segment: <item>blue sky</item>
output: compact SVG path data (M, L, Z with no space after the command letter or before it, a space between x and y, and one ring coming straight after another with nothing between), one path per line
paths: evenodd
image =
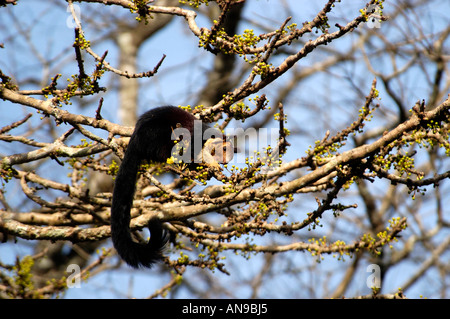
M71 20L64 1L60 3L25 0L21 0L17 6L0 9L0 43L5 43L5 48L0 50L0 69L6 74L15 76L19 82L30 81L20 89L38 89L49 83L49 79L57 73L62 73L62 80L77 72L72 45L74 37L73 29L69 27ZM288 129L308 131L289 140L293 146L285 157L286 161L303 156L305 150L317 140L323 138L326 128L334 132L345 127L355 119L351 115L356 113L362 102L361 94L345 79L351 74L363 94L368 94L373 77L367 69L360 55L357 64L340 66L327 73L320 73L301 83L292 95L283 101L288 118ZM139 114L151 106L168 104L179 105L192 104L198 89L206 80L205 76L213 58L211 54L198 47L198 42L186 27L183 18L175 17L171 24L143 45L139 54L139 71L152 70L163 54L167 55L157 77L142 79L139 106ZM71 298L104 298L129 293L136 297L144 297L151 293L160 274L126 269L122 271L108 272L95 276L80 288L70 289L65 296ZM276 28L291 14L292 21L299 24L314 17L315 13L322 7L324 1L282 1L254 0L249 2L244 14L248 23L258 19L264 27ZM390 39L401 38L419 24L425 34L438 32L448 24L449 1L441 1L437 7L428 7L421 17L412 17L413 12L406 12L393 22L402 27L379 28ZM429 95L427 84L429 80L421 74L421 66L417 65L392 85L404 99L405 105L412 107L416 101ZM329 257L319 264L307 254L289 254L277 262L280 268L289 270L292 260L299 261L298 267L312 268L316 267L330 272L348 265ZM86 28L84 32L98 54L108 50L108 61L117 66L117 52L112 40L104 41L108 27L97 30ZM235 284L235 278L246 281L259 271L263 261L263 256L253 256L248 263L249 267L241 267L239 273L233 273L233 280L218 272L212 274L221 281ZM368 130L384 125L397 114L396 108L380 84L382 113L367 125ZM30 109L0 101L0 127L22 118ZM362 1L353 1L338 3L332 18L340 21L358 16ZM416 265L406 263L388 272L386 292L395 290L404 280L402 274L412 272ZM104 7L100 5L80 5L81 20L91 16L90 9L119 14L126 19L135 19L126 10L112 6ZM117 121L117 96L114 90L100 95L105 98L102 114L108 120ZM10 263L16 254L22 255L30 253L28 242L20 245L1 245L1 262ZM77 101L67 109L94 117L99 95L83 109ZM270 99L276 96L273 92L286 85L292 75L288 73L258 94L266 93ZM330 45L331 49L343 52L357 40L357 34L342 38ZM377 72L388 72L391 65L389 55L373 58L372 65ZM363 271L358 274L357 282L352 287L352 292L364 294L370 293L364 283L369 273ZM327 53L321 51L300 61L296 68L301 70L326 57ZM307 201L293 205L290 215L315 209L315 201L312 196ZM275 280L264 288L270 297L270 284L278 291L291 280L289 275L280 274ZM117 77L107 73L100 84L109 87L117 86ZM13 154L17 145L2 142L0 154ZM8 196L20 196L20 185L7 185ZM411 292L414 298L427 292L427 286L422 284ZM35 139L51 141L50 132L36 133ZM315 280L323 284L323 278L313 278L300 274L298 280L306 282ZM197 21L200 26L209 27L209 22L200 14ZM86 57L86 67L89 72L95 67L93 60ZM395 57L398 68L407 63L407 58ZM248 297L249 291L234 287L242 298ZM431 282L440 279L434 273L427 276ZM385 1L386 10L395 6L395 2ZM373 186L383 191L387 184L379 183ZM333 281L329 283L329 289L337 285L337 277L333 277ZM53 163L46 163L40 170L50 170ZM282 6L284 2L292 4L288 13ZM261 28L252 26L256 35L265 31ZM320 104L323 112L318 114L313 104ZM33 115L32 124L40 121L38 113ZM282 55L270 61L275 65L281 61ZM59 134L69 128L63 125L57 129ZM349 212L349 216L361 216L362 212ZM189 297L186 291L181 291L178 297ZM290 240L274 236L267 240ZM241 25L239 32L243 32L247 25ZM234 127L245 126L239 122L235 122ZM19 29L20 36L9 28ZM65 176L60 175L53 178L64 180ZM13 132L20 135L21 127ZM21 208L25 211L30 208L25 205ZM195 278L195 271L189 272ZM243 259L234 262L242 263Z

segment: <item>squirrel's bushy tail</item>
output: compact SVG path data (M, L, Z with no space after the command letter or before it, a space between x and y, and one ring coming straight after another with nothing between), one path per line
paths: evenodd
M151 237L149 242L145 244L135 242L132 238L130 228L130 212L134 196L136 179L140 163L140 159L136 153L132 148L132 143L130 143L116 177L113 195L111 211L111 228L113 245L122 259L133 268L146 267L150 268L154 263L163 258L162 252L168 240L167 232L163 230L161 221L157 219L150 220L148 227L150 231Z

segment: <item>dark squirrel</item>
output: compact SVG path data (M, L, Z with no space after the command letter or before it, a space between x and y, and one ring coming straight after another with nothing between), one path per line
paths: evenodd
M179 143L184 146L183 159L198 163L205 163L216 168L219 163L227 163L233 156L232 145L216 130L201 122L190 113L174 106L163 106L148 111L141 116L137 122L115 180L111 211L111 228L113 244L119 255L127 264L134 268L145 267L149 268L155 263L163 258L163 251L169 237L160 220L155 218L150 220L147 226L151 235L149 242L144 244L133 241L130 229L130 211L132 206L137 175L140 165L143 160L158 162L165 162L175 154L179 156L180 152L175 145ZM180 140L176 133L179 128L188 133ZM196 141L201 141L200 147L195 145ZM206 134L208 130L213 130L213 134ZM201 134L201 138L197 134Z

